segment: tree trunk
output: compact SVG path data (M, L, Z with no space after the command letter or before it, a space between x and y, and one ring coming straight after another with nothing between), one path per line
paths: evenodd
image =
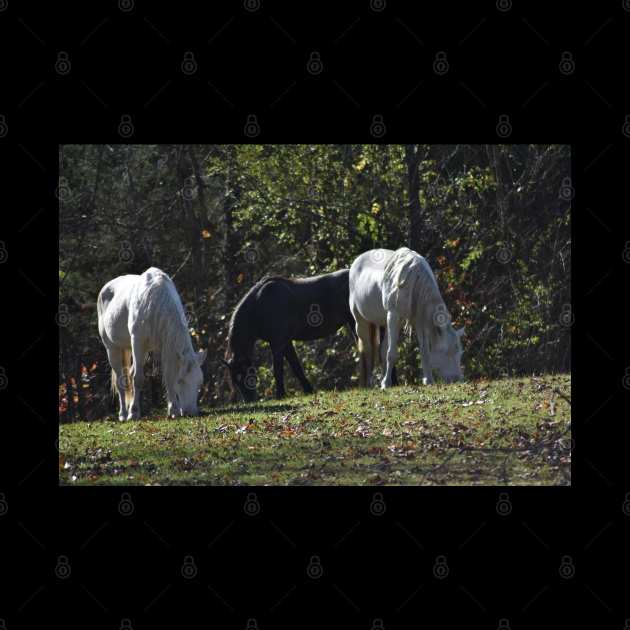
M180 158L178 162L178 172L184 222L187 227L188 243L191 254L190 258L192 286L192 290L195 303L197 303L198 298L199 276L202 270L200 250L201 229L193 207L192 192L193 187L191 178L192 165L188 165L184 159L184 154L189 154L188 148L185 146L180 147Z
M227 177L226 182L226 192L223 204L221 257L222 261L224 292L223 290L224 304L224 313L228 313L234 304L236 293L236 282L238 275L236 253L236 242L233 225L233 212L239 201L241 192L238 180L236 149L235 145L226 145L225 152Z
M188 152L198 192L198 197L202 213L199 219L198 226L200 233L205 228L209 227L210 223L210 211L205 191L206 185L204 182L201 169L197 155L193 146L188 146ZM200 259L199 264L194 272L197 280L201 279L207 272L207 243L206 239L202 239L198 241L199 243L199 253ZM201 286L199 293L202 294Z
M405 146L405 160L407 168L408 212L409 224L408 239L408 244L409 248L420 253L422 252L423 223L422 210L420 205L419 192L420 187L418 166L420 157L419 146L414 144L409 144Z

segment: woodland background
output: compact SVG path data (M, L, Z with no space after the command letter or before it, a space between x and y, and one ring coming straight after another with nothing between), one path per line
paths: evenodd
M228 322L234 306L250 287L265 274L314 275L350 266L356 255L370 248L408 246L428 258L456 327L465 324L463 367L466 379L570 371L571 359L571 201L573 197L569 145L165 145L63 145L59 152L59 413L61 422L112 416L115 405L109 390L109 365L98 334L95 301L101 286L114 277L158 266L173 278L186 309L195 348L208 348L202 405L222 405L228 402L229 388L219 358L223 356ZM333 337L295 345L311 383L318 389L346 388L357 384L357 353L344 328ZM421 368L414 338L402 341L398 368L401 382L418 383ZM271 355L265 343L257 344L259 394L272 395ZM149 370L143 396L145 410L164 406L158 365ZM287 389L300 388L287 366Z

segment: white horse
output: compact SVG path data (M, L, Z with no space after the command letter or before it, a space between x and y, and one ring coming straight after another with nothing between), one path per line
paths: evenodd
M181 301L174 284L168 275L152 266L141 275L124 275L109 281L101 290L97 298L98 326L100 335L107 352L112 371L112 390L117 391L120 401L119 420L140 418L140 393L143 381L143 366L148 352L159 354L164 383L167 395L169 416L198 415L197 396L203 381L201 366L206 357L206 351L194 352Z
M465 329L455 330L451 324L450 317L440 293L435 277L426 259L410 249L404 247L395 251L384 249L369 250L355 259L349 272L350 308L356 322L361 364L360 386L371 386L372 372L377 344L376 338L378 326L387 325L387 348L382 344L381 362L386 369L381 382L381 388L390 387L392 370L397 357L397 346L400 329L403 322L414 327L417 335L425 384L434 383L433 368L445 382L464 380L460 364L462 352L460 339Z

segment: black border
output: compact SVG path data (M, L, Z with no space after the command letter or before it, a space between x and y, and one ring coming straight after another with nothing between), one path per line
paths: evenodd
M138 3L128 16L110 7L100 15L54 6L54 15L12 5L1 14L0 28L22 35L11 55L25 66L4 114L8 131L0 140L14 194L1 211L13 228L4 239L9 257L0 270L19 297L8 310L15 330L2 350L9 387L1 393L13 403L16 436L4 441L10 470L1 489L0 532L15 539L20 558L14 595L0 609L7 628L32 624L42 612L68 626L117 627L128 617L133 627L201 623L243 628L252 617L259 627L346 625L369 628L380 617L388 629L435 619L445 626L479 624L495 628L502 617L515 626L565 627L567 618L597 619L601 627L622 627L628 610L616 576L628 567L628 485L619 483L615 468L627 459L619 431L629 394L622 381L627 369L628 342L623 333L628 266L622 256L628 237L624 222L628 136L623 127L630 104L623 94L624 60L613 47L624 42L630 16L623 3L593 9L560 2L557 16L546 7L515 6L505 16L491 3L482 7L441 7L434 16L390 1L380 17L364 7L294 7L285 15L271 4L252 17L239 4L219 8L206 22L189 7L178 16ZM381 113L387 129L380 142L495 141L498 116L510 111L513 130L508 142L571 142L576 199L573 209L573 377L575 460L571 488L510 488L512 510L506 518L497 513L498 488L383 488L386 511L380 518L369 512L373 488L256 488L261 510L257 516L245 515L248 488L155 488L130 490L134 510L129 516L119 512L120 488L57 488L57 383L40 375L56 373L57 253L57 143L122 141L117 130L121 115L131 113L135 129L131 141L175 140L246 141L243 130L248 115L257 112L260 128L256 142L315 142L372 141L369 125ZM182 51L194 49L204 76L212 78L217 67L231 107L207 84L176 75ZM452 72L438 80L431 68L435 51L452 48L475 27L464 52L450 55ZM270 27L252 24L258 17L275 19L295 39L294 47L271 43ZM214 50L206 42L233 15L229 29L243 22L242 41L234 34ZM304 59L320 48L325 71L316 78L304 72ZM68 49L74 70L66 77L54 73L55 52ZM577 67L571 76L557 74L558 54L573 49ZM446 580L437 580L431 570L438 554L447 556L451 572ZM297 86L277 106L269 109L274 90L297 79ZM199 573L190 581L179 572L187 554L194 555ZM322 578L309 580L306 569L313 554L322 558ZM61 554L70 557L71 574L66 580L54 572ZM576 573L565 580L558 570L563 555L572 557ZM361 20L340 49L333 43L358 14ZM148 108L143 105L171 75L173 81ZM395 29L397 17L423 41ZM400 107L396 105L419 80L426 81ZM481 97L484 108L458 83L463 81ZM367 54L370 42L377 50L366 63L354 53ZM169 33L167 45L146 21ZM523 98L543 86L524 108ZM334 80L359 104L355 107ZM358 36L365 23L369 36Z

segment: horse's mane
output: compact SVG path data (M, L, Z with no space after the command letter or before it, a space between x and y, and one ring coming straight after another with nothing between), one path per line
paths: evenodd
M178 378L181 365L181 357L188 354L194 354L189 332L181 300L173 282L168 275L155 268L151 268L152 282L138 294L140 311L146 313L145 317L150 328L150 335L152 339L159 340L160 348L161 369L164 385L171 384Z
M412 319L421 314L423 320L430 330L432 338L437 331L433 317L437 309L444 310L445 315L450 322L450 316L440 293L435 276L425 259L409 248L404 247L397 250L387 262L384 271L384 281L389 290L386 297L387 304L398 305L404 286L409 301L406 311ZM417 312L420 307L422 312ZM410 322L406 322L407 328Z

